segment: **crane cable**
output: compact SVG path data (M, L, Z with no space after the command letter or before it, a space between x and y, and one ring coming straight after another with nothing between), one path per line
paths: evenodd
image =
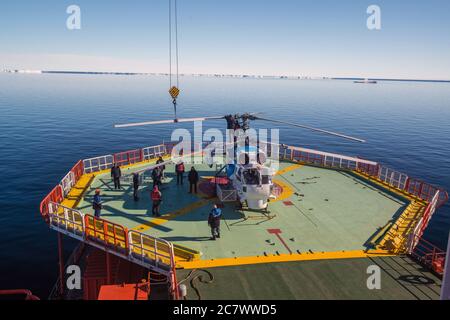
M169 93L173 99L172 101L174 108L175 122L177 122L177 99L180 92L179 87L179 62L178 39L178 27L177 0L170 0L169 1L169 78L170 86ZM173 68L172 66L173 58L175 58L176 78L176 85L173 85L172 77L173 75ZM172 44L173 40L172 38L173 32L172 30L173 24L175 28L174 32L175 40L175 56L173 55ZM174 17L174 23L172 20L172 14ZM172 1L175 3L172 6Z

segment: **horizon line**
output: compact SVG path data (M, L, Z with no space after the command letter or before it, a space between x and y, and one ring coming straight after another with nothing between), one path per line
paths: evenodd
M427 82L446 83L450 83L450 79L447 80L443 79L431 79L409 78L398 78L368 77L355 76L353 77L321 76L293 75L272 75L250 74L238 74L216 73L181 73L180 76L214 77L242 78L263 79L300 80L351 80L355 81L364 80L385 81L408 82ZM92 75L140 75L163 76L169 76L169 73L161 72L126 72L104 71L86 71L64 70L42 70L20 69L8 69L4 68L0 72L5 73L36 74L69 74Z

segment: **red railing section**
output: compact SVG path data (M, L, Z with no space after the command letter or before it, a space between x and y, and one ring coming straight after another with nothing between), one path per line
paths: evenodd
M439 199L437 205L438 208L445 204L448 201L449 197L447 192L441 188L439 188L415 178L408 177L405 184L404 188L400 188L404 191L425 201L430 202L438 191L440 192ZM361 171L374 178L379 178L379 174L381 169L380 165L377 166L365 164L358 164L358 170ZM402 175L400 172L392 171L399 176Z
M64 199L64 192L62 188L61 184L58 184L42 201L40 205L40 210L41 214L48 223L47 216L49 212L49 202L61 203ZM79 160L75 165L70 171L74 174L74 185L76 184L84 173L84 165L82 160Z
M292 160L295 160L301 162L309 163L317 165L324 165L325 167L325 157L322 155L318 154L314 154L302 151L296 150L292 150L291 157L292 155Z
M448 193L444 190L417 179L413 178L408 178L407 186L405 189L405 191L425 201L430 202L438 191L441 193L438 200L437 207L440 207L448 201Z
M432 200L428 203L426 207L423 215L416 228L414 232L414 236L422 237L422 236L438 206L437 206L439 201L440 191L439 194L435 194L435 195Z
M119 165L126 165L135 163L143 161L143 150L141 149L134 149L136 150L132 150L118 153L114 154L114 162Z
M84 173L84 165L82 160L79 160L76 165L71 169L71 171L74 175L75 179L75 183L78 182L81 177Z
M430 219L432 215L431 213L432 207L431 202L426 208L424 214L422 218L422 225L418 234L420 236L422 236L425 230L428 225Z
M49 206L50 202L60 203L64 200L62 187L58 184L42 201L40 205L40 210L41 214L48 223Z
M364 173L374 177L378 177L380 169L380 165L374 165L362 163L359 163L358 166L358 170L362 171Z
M442 275L445 267L446 252L421 237L418 237L414 240L418 242L415 247L411 252L411 256L426 266L430 268L438 274Z

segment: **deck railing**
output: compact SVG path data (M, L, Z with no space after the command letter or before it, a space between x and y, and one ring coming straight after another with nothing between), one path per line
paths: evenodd
M48 215L50 228L54 229L72 237L79 240L84 240L84 234L85 230L84 221L84 214L80 211L70 208L64 206L58 203L50 202L49 205L49 211Z
M140 149L131 150L108 155L101 156L83 160L84 166L84 173L93 173L108 169L110 169L115 162L121 166L134 164L139 162L146 161L162 156L166 155L166 146L163 144L155 146L147 147Z
M47 222L49 222L49 218L48 216L50 212L50 203L52 202L56 203L60 203L63 201L64 197L63 193L64 193L62 188L61 185L56 185L50 192L41 202L40 206L40 210L41 214L46 221Z
M173 245L169 242L163 239L156 238L133 230L128 230L122 226L90 215L74 209L68 208L57 203L50 202L49 207L49 213L50 227L55 230L71 237L75 239L83 241L98 248L114 254L120 257L137 263L152 270L168 275L174 270L175 266Z
M362 172L369 176L382 182L391 187L401 190L422 200L430 203L436 195L439 194L438 199L436 204L438 208L448 201L448 193L444 190L424 182L418 179L410 177L403 173L396 171L372 161L323 152L309 149L280 145L280 159L300 162L319 166L343 169Z
M47 220L48 218L48 206L49 202L61 203L64 198L69 194L72 189L83 175L84 174L94 173L111 168L115 161L121 165L128 165L143 161L147 161L166 154L166 146L162 143L161 145L153 146L135 150L117 153L112 155L106 155L78 161L75 165L63 178L60 182L43 200L40 205L40 211L43 217Z
M419 241L422 237L424 232L436 210L440 197L440 191L437 192L432 200L426 207L423 215L417 224L413 232L410 236L408 243L408 248L409 254L413 252Z
M128 233L128 254L131 260L140 264L150 264L155 268L170 270L166 269L174 265L173 245L168 241L135 231L131 230Z
M412 241L416 244L409 254L415 259L419 262L428 267L438 274L442 275L445 267L446 256L446 252L427 241L420 236L413 236Z
M101 156L93 158L83 160L84 168L84 173L92 173L104 170L109 169L113 166L114 160L114 156L112 155L103 155L105 156Z

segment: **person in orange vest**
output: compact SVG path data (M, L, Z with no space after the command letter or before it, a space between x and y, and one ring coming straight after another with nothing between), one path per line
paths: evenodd
M155 216L160 217L160 207L162 200L162 194L157 185L155 185L151 193L152 205L152 215Z
M183 176L185 171L185 167L183 162L181 162L176 165L177 180L177 184L178 186L181 182L181 185L183 185Z

